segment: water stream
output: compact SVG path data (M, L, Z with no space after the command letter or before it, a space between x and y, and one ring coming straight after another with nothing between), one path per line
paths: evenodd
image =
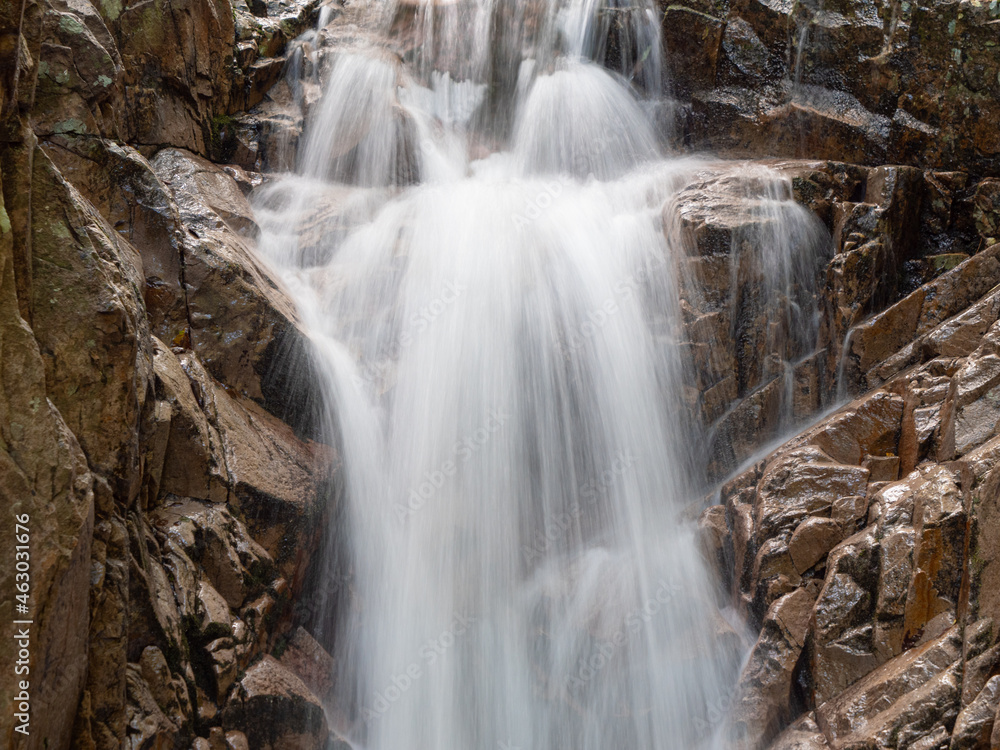
M295 173L272 180L256 197L263 250L284 275L317 346L344 462L345 507L332 537L350 581L349 591L328 607L326 638L336 650L334 725L357 749L595 750L711 747L719 742L720 708L731 704L745 648L699 552L693 525L679 518L704 485L699 427L685 416L680 256L684 239L664 231L662 208L706 167L698 160L667 157L655 120L655 99L665 90L657 16L652 4L577 0L473 0L376 9L380 33L336 51L324 72L324 98L311 109ZM756 167L747 184L761 184L757 202L771 213L770 234L755 237L773 295L790 285L808 246L801 210ZM815 311L788 304L781 310L808 349ZM401 17L412 43L398 56L382 40L399 34Z

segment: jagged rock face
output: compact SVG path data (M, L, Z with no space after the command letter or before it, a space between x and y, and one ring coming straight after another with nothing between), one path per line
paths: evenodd
M989 175L1000 173L1000 65L994 52L1000 41L1000 8L989 2L946 0L902 4L888 0L840 0L836 2L785 2L778 0L685 0L664 5L664 37L675 95L690 104L686 135L695 145L740 156L776 156L832 159L863 164L899 163L934 169L958 169Z
M1000 382L1000 320L982 318L994 292L986 281L977 289L969 280L991 262L996 245L949 271L971 291L937 298L954 306L935 308L921 334L918 324L888 339L908 353L904 365L884 372L883 385L806 431L722 487L723 505L706 511L702 528L724 515L727 525L708 537L723 542L714 557L751 622L762 623L756 654L745 669L731 727L733 739L747 746L866 747L989 747L997 704L998 639L996 627L994 515L998 494L996 461L1000 456L1000 417L996 395ZM919 305L953 282L946 273L899 303ZM793 618L780 615L799 599L812 608L809 617ZM941 348L913 346L912 340L932 333ZM800 711L811 712L790 725ZM886 362L899 359L888 350Z
M254 104L282 68L284 43L311 22L319 3L250 11L228 2L94 4L85 0L22 1L0 7L0 376L0 486L9 506L0 527L13 539L16 519L27 515L31 538L30 647L31 735L22 739L9 711L0 720L4 746L35 748L189 747L197 736L217 746L250 747L238 728L222 728L221 710L241 673L290 629L291 600L300 595L336 485L336 457L303 415L318 396L290 374L301 371L309 350L291 304L273 275L253 258L253 217L245 196L261 178L233 167L226 171L177 145L205 155L219 153L219 118ZM15 591L14 550L7 549L0 579ZM14 665L19 647L7 636L0 645L0 661ZM15 682L3 682L0 699L11 706ZM15 620L14 601L4 598L4 621Z
M259 18L251 14L245 3L220 0L92 3L88 0L23 0L12 5L26 8L20 30L32 54L32 66L25 66L22 76L32 79L34 100L30 118L33 131L42 138L60 136L84 150L80 136L108 136L153 149L168 144L208 155L223 149L232 115L258 103L280 74L284 61L277 58L289 40L306 28L315 18L320 2L315 0L283 6L273 3L274 18L265 9Z

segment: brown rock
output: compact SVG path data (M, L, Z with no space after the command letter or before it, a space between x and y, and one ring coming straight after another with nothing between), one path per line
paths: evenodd
M825 557L830 550L840 541L843 535L841 525L836 521L829 518L814 518L807 519L795 529L788 544L789 554L797 572L804 573Z
M127 725L126 741L129 747L171 748L184 745L186 732L167 717L161 710L152 694L149 686L141 675L140 668L133 664L128 664L126 670L128 703L126 707Z
M951 739L950 750L963 750L984 749L990 747L990 736L993 731L998 704L1000 704L1000 676L990 679L973 701L960 712L954 726Z
M174 266L177 249L173 244L159 242L152 261L165 269L164 289L183 299L186 331L172 328L153 330L166 342L187 341L209 373L236 392L261 403L273 413L286 418L297 418L310 397L301 383L293 382L293 368L309 362L308 347L293 306L276 277L254 254L252 241L232 228L246 229L252 225L252 212L233 178L221 168L178 149L166 149L158 153L150 164L176 207L178 220L185 228L179 237L183 262L183 283L165 270ZM279 367L279 355L285 364Z
M816 589L800 588L782 597L773 603L766 614L760 635L740 678L739 695L728 732L748 747L759 747L778 732L789 717L791 710L794 672L804 648Z
M914 556L914 570L907 596L904 630L904 638L919 636L925 624L944 612L950 612L953 620L957 611L963 575L966 534L965 494L962 489L962 478L942 467L931 467L921 472L923 481L917 488L914 497L913 525L916 533Z
M694 90L709 88L715 85L715 75L725 24L723 20L691 8L674 5L665 10L662 23L664 44L667 51L667 64L672 66L677 72L672 79L676 93L685 96Z
M839 745L850 746L854 742L866 742L875 747L893 747L893 732L912 741L931 733L940 723L958 715L958 691L954 668L960 657L961 641L958 628L953 628L937 639L908 651L877 669L840 694L824 702L817 710L817 720L827 737Z
M299 677L308 688L322 700L328 699L333 685L334 661L327 651L303 628L299 627L294 632L280 659L281 663Z
M873 527L869 528L843 541L831 552L827 560L827 576L814 608L815 624L813 633L814 643L811 655L811 670L817 705L833 697L876 667L880 661L874 640L873 614L876 602L878 547Z
M772 750L823 750L829 747L825 736L819 728L815 720L815 715L810 713L796 721L773 740L768 746Z
M726 508L722 504L708 508L704 510L698 520L702 552L706 561L717 573L721 581L727 581L726 571L728 567L726 563L726 543L729 537L729 531L726 519Z
M249 669L236 686L222 713L223 726L228 730L238 730L245 734L251 746L263 750L290 750L295 747L304 750L318 750L325 746L329 733L323 708L316 696L298 678L269 655Z
M230 479L222 449L222 440L217 428L209 422L195 396L187 376L176 355L154 337L154 365L157 398L163 406L156 413L166 435L162 452L162 464L154 469L159 480L153 490L157 495L168 494L217 502L227 502Z
M782 531L792 531L806 516L828 514L835 499L864 494L869 470L856 466L846 466L833 462L829 456L817 448L810 446L791 450L770 463L759 483L755 503L755 525L757 538L760 543Z

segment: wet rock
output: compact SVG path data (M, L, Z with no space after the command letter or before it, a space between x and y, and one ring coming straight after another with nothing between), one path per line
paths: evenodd
M670 7L727 17L720 62L707 68L715 72L715 86L704 80L692 94L691 140L703 147L731 155L816 156L868 164L912 164L946 170L961 169L995 175L1000 145L997 123L998 69L992 52L997 42L995 10L987 4L969 6L941 0L891 11L881 3L798 4L757 0L735 1L727 14L697 0L687 0ZM684 77L690 58L668 59L668 68L673 76Z
M219 638L205 645L205 651L208 656L215 685L215 698L219 703L223 702L239 671L234 644L231 638Z
M227 501L230 478L223 451L222 440L217 428L211 424L196 399L189 380L177 356L158 340L154 339L154 368L157 398L162 407L157 411L158 429L164 433L160 464L154 467L154 499L163 494L191 497L216 502Z
M973 701L962 710L957 717L951 739L950 750L967 750L989 747L990 737L993 731L995 716L1000 698L1000 676L990 679Z
M317 696L324 701L331 697L331 691L333 686L334 662L331 656L304 628L299 627L294 632L280 658L280 663L291 671Z
M253 253L252 241L233 229L248 230L252 224L252 211L234 179L222 169L181 150L165 149L151 163L158 179L162 180L177 208L179 220L186 228L182 236L183 288L179 276L161 282L181 295L186 313L182 328L155 331L165 342L189 344L215 378L248 397L262 403L278 416L295 416L305 405L293 403L295 398L308 399L308 394L288 379L295 368L308 364L308 349L293 307L278 280ZM178 249L161 243L158 256L175 256ZM166 268L174 261L162 260L159 264ZM285 364L278 367L279 356Z
M766 77L778 67L778 63L762 40L758 37L752 25L736 16L727 22L722 41L722 49L724 64L720 77L724 82L738 84Z
M128 701L126 712L128 721L125 742L125 747L138 749L145 747L176 747L185 745L186 732L165 715L157 703L138 665L128 664L126 670L126 677Z
M320 702L301 680L270 656L265 656L262 660L250 668L236 685L222 712L223 727L237 729L245 734L251 746L265 750L281 750L294 747L306 750L318 750L324 746L329 735L325 714Z
M192 712L186 684L182 678L171 673L164 655L158 648L151 646L144 649L139 662L140 672L149 688L150 693L163 713L175 726L184 728L189 723Z
M925 336L933 336L932 331L982 297L1000 282L1000 245L995 245L962 263L953 269L920 288L895 305L855 328L850 339L850 356L856 358L858 370L862 373L869 387L879 385L905 366L912 363L920 354L919 348L915 349L908 360L900 360L894 369L875 368L906 344ZM939 332L934 340L940 341L943 335ZM935 348L939 351L943 348L939 343Z
M796 667L804 649L816 591L814 587L798 589L776 600L765 615L760 635L740 678L738 699L734 708L729 731L748 747L758 747L775 735L787 721L792 711L792 690Z
M847 539L834 549L827 561L827 577L815 605L814 645L811 657L811 669L817 702L821 703L840 692L876 667L880 660L876 650L872 617L876 601L878 550L873 529L869 528Z
M38 135L72 132L96 135L115 133L121 129L123 64L112 34L96 8L86 2L70 0L42 5L41 44L38 53L38 69L32 125Z
M248 595L255 594L260 582L270 580L275 576L274 565L270 555L255 542L243 523L233 516L227 508L189 500L170 501L151 515L151 521L158 531L172 541L177 549L188 559L199 565L204 575L230 608L238 610Z
M663 17L663 37L669 64L682 74L672 79L676 94L687 96L693 91L714 86L721 42L726 25L724 21L712 15L691 8L675 5L666 8Z
M954 719L958 715L957 665L961 651L961 639L957 628L953 628L937 639L907 652L882 666L849 688L821 703L817 710L817 721L828 738L844 746L867 740L876 747L893 747L893 732L912 741L929 734L940 725Z
M827 454L815 447L803 447L784 454L767 466L758 486L755 507L755 526L757 538L762 541L771 538L782 531L791 531L808 516L828 514L835 499L863 493L868 477L868 470L857 466L846 466L832 461Z
M209 583L203 581L199 583L197 591L197 610L199 617L196 633L200 640L208 641L232 635L232 616L225 600Z
M796 721L786 729L767 746L773 750L821 750L829 747L825 736L819 728L815 720L815 715L810 713Z
M970 569L970 584L969 605L970 617L989 618L995 623L1000 615L1000 557L997 552L1000 548L1000 471L993 469L978 483L973 491L974 514L971 529L969 557L977 563Z
M805 572L826 556L829 551L840 541L843 535L841 526L837 521L827 518L809 518L799 525L793 533L789 541L788 548L789 554L797 572L801 574Z
M907 597L906 611L904 617L904 639L919 636L925 625L944 612L950 612L954 618L957 611L963 575L963 560L966 541L966 516L962 477L942 467L932 467L923 472L923 481L916 489L914 496L913 526L916 534L914 554L914 571Z

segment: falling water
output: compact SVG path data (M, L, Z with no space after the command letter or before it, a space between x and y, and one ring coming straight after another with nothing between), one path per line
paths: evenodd
M351 580L350 591L329 613L337 667L332 723L358 749L596 750L707 747L716 741L714 714L732 700L742 646L723 616L691 527L677 517L700 488L699 460L690 450L696 428L682 419L684 374L678 346L684 338L676 258L688 250L666 237L660 209L705 166L693 160L664 160L643 99L660 91L660 45L653 7L573 0L563 3L471 1L399 8L390 27L398 37L402 15L422 42L399 57L377 42L339 50L327 69L324 99L312 109L297 174L275 180L256 196L264 249L286 277L318 348L343 450L346 505L343 523L332 532ZM771 276L790 277L787 260L772 259ZM510 128L490 128L492 117L509 119Z

